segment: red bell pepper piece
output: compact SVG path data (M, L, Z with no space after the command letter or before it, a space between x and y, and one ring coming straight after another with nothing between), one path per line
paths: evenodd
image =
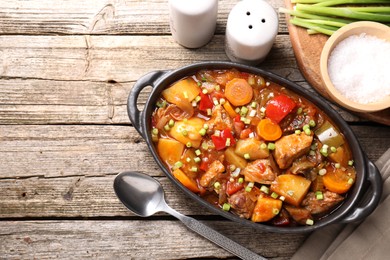
M242 189L243 189L244 185L243 183L239 183L237 180L233 180L231 183L230 179L227 183L226 190L227 195L229 195L229 196L233 194Z
M236 143L234 138L229 128L228 128L221 131L220 136L212 135L211 138L213 142L216 149L217 150L221 150L225 148L226 147L226 143L228 138L230 139L230 145L234 145Z
M295 108L296 104L291 98L283 94L280 95L275 97L268 102L266 106L266 116L277 123L278 123L288 114Z
M207 109L209 109L213 108L213 103L209 95L205 94L201 92L200 91L200 96L201 98L199 102L199 110L203 111L207 111Z

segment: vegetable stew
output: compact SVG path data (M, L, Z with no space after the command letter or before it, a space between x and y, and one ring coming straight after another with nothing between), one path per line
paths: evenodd
M312 103L283 87L261 76L230 69L228 70L202 70L171 85L162 92L152 116L152 127L151 134L157 153L175 178L190 190L221 209L244 218L277 226L313 225L317 221L332 212L343 200L355 181L356 173L350 150L343 135L325 114Z

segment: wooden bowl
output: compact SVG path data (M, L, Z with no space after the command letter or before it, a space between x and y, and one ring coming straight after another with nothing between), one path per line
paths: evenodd
M342 27L333 34L326 42L321 54L320 61L320 70L322 79L326 90L331 97L340 105L353 111L362 112L371 112L383 110L390 107L390 96L385 97L379 101L365 104L353 101L347 98L338 91L332 83L328 73L328 58L335 47L343 40L350 36L364 34L373 36L390 42L390 27L380 23L374 22L363 21L361 22L355 22Z

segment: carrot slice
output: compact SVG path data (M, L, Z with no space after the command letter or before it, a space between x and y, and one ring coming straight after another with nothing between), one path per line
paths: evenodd
M257 128L256 130L258 135L267 141L274 141L280 138L282 134L282 131L279 125L268 118L264 118L266 119L262 119L257 126Z
M197 193L200 192L199 188L197 184L194 180L189 178L184 172L179 169L175 169L173 172L174 177L179 180L182 184L190 190Z
M327 173L323 176L323 183L326 188L330 191L340 194L346 193L351 187L355 181L356 176L356 172L353 168L349 168L345 171L330 166L325 169L327 169Z
M235 111L231 105L227 100L223 105L224 108L227 112L231 118L235 118L238 114Z
M235 106L241 106L247 104L252 100L253 94L253 90L252 88L246 80L241 78L235 78L227 82L225 89L225 95L229 102Z

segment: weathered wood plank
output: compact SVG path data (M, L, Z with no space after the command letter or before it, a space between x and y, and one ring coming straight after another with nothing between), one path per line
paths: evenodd
M163 184L167 193L167 198L173 207L186 214L195 215L204 214L203 210L196 204L187 198L165 178L163 174L154 161L145 143L131 126L17 126L0 126L1 137L0 142L0 206L0 218L25 217L89 217L126 216L131 215L119 202L114 193L112 187L113 179L118 172L129 170L140 171L159 178ZM390 147L390 132L386 126L368 127L362 126L352 127L361 143L363 150L367 152L369 158L374 161Z
M36 37L32 36L0 36L0 77L5 80L0 81L0 123L5 124L34 124L117 123L128 123L125 106L128 93L136 80L152 70L174 69L194 62L212 60L227 60L223 47L223 37L218 36L207 46L198 50L189 50L181 47L174 43L170 37L142 36L67 36L60 37L50 36ZM296 65L294 56L287 36L279 36L268 58L260 67L299 83L304 87L312 91L311 87L305 82ZM338 109L347 121L358 121L357 117ZM141 103L146 100L147 94L140 96Z
M77 1L79 0L55 1L43 2L19 0L15 1L9 0L5 0L0 2L0 24L2 24L0 34L29 34L33 35L46 34L104 34L108 35L133 34L170 34L168 4L166 0L131 1L123 0L107 1L109 0L96 0L92 6L88 0ZM219 0L216 34L225 34L227 18L230 11L236 3L236 1L224 0ZM280 24L279 33L287 33L287 28L284 15L280 15ZM268 1L276 10L285 4L282 0L272 0Z
M174 259L197 258L229 258L234 256L189 230L179 222L174 220L148 221L124 221L25 221L21 222L7 221L0 222L0 235L1 239L0 248L3 257L7 259L20 259L20 256L37 259L46 259L55 257L61 259ZM304 239L306 235L265 233L249 229L227 221L202 221L239 243L270 259L289 259ZM163 225L164 233L160 231Z
M106 82L110 81L123 82L135 81L141 76L153 70L160 70L173 69L196 62L214 60L228 60L224 50L224 36L215 36L208 45L200 49L194 50L186 49L175 43L171 36L38 36L12 36L0 36L0 78L7 78L36 79L75 81L99 81ZM294 55L287 35L278 36L269 57L259 66L295 81L305 81L297 68Z

